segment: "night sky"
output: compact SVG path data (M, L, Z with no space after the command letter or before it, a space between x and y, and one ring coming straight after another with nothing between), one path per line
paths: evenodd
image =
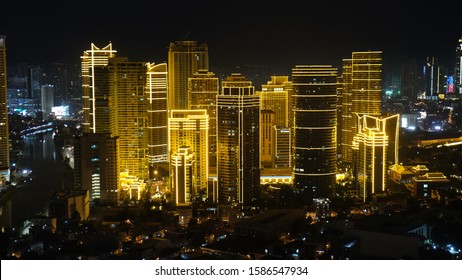
M341 65L341 59L351 57L352 51L382 50L385 57L400 55L412 56L418 59L433 56L439 58L441 64L454 67L456 43L462 35L462 0L422 1L322 1L314 0L296 1L288 0L276 2L247 0L225 1L137 1L133 0L109 1L54 1L33 1L3 0L1 5L0 34L7 35L7 62L43 63L48 62L79 63L83 51L89 49L91 42L102 48L111 41L119 56L127 56L131 61L166 62L169 42L180 40L192 40L208 43L210 66L227 68L248 64L265 65L273 69L289 69L298 64L324 64Z

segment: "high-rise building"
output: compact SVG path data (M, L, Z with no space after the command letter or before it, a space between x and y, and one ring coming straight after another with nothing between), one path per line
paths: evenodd
M294 123L293 170L294 187L300 198L299 202L303 205L310 205L313 198L322 198L329 197L331 191L335 185L336 173L336 159L337 97L336 89L337 69L330 65L297 65L292 70Z
M0 186L5 185L10 179L10 174L9 170L10 166L9 157L9 140L8 117L7 94L7 74L6 51L6 36L0 34Z
M109 133L86 133L76 139L74 149L75 160L74 171L74 185L76 189L87 190L89 193L91 203L97 201L114 203L118 201L118 194L120 190L119 182L120 174L118 156L118 137L112 137Z
M84 51L81 57L82 85L82 106L84 117L82 125L84 132L91 132L96 133L98 129L96 125L96 117L97 113L95 112L97 107L102 108L108 102L105 98L109 97L103 93L100 97L96 95L96 90L99 88L94 85L97 83L98 78L95 74L95 68L99 66L107 66L109 58L115 57L117 51L112 49L112 42L103 48L98 48L92 42L91 49Z
M53 116L51 115L52 113L52 109L54 106L54 89L53 85L52 85L46 84L48 85L42 85L41 90L41 106L43 114L43 119L46 120L51 120Z
M276 131L275 120L275 113L271 110L261 110L260 125L260 138L261 136L260 145L260 153L261 167L270 168L274 167L275 163L275 135Z
M343 119L343 104L342 106L343 101L344 85L344 81L342 71L338 71L337 82L337 132L336 136L337 152L337 156L340 161L338 162L341 163L341 159L342 147L341 145L342 141ZM339 164L338 167L340 166Z
M175 195L176 206L188 206L191 204L194 194L194 166L194 154L191 150L189 146L182 146L177 149L177 151L172 154L171 159L171 166L170 170L171 186Z
M149 137L148 128L149 91L146 89L147 85L147 63L143 62L130 62L127 58L117 57L109 60L108 66L109 78L108 82L109 86L110 129L112 136L119 137L119 159L121 172L128 172L128 176L134 176L139 179L145 181L149 179L148 150L148 141Z
M40 67L35 66L31 66L26 68L26 80L27 98L32 99L39 99L40 97L41 90L41 86L43 83L44 71L45 70Z
M217 166L218 180L219 204L244 207L253 205L259 201L260 176L260 98L256 95L252 82L248 80L240 73L235 73L230 75L222 82L221 91L217 99Z
M260 97L261 106L261 110L272 110L275 114L275 125L280 128L286 128L290 127L291 110L291 106L290 102L292 83L289 81L288 76L271 76L271 81L269 81L265 84L262 85L262 90L256 92Z
M359 195L364 201L368 201L371 197L371 195L385 191L387 187L387 177L389 166L398 163L398 159L399 115L395 115L387 117L379 117L364 115L357 115L358 121L358 133L356 134L353 148L358 151L358 169Z
M292 90L292 82L290 81L288 76L271 76L271 80L262 85L262 90L256 92L260 97L261 111L265 112L269 111L273 112L273 127L268 127L269 123L265 122L266 126L262 124L261 160L264 167L275 167L277 161L279 167L285 166L289 156L289 165L290 163L290 148L288 156L284 154L287 150L283 147L290 146L290 142L285 144L283 140L290 140L290 128L293 122L291 98ZM268 120L265 116L262 112L262 121Z
M276 168L282 168L286 167L286 168L291 166L291 137L290 128L280 128L274 127L275 133L275 139L274 141L275 145L274 149L275 153L274 166Z
M456 59L454 75L454 79L455 89L456 93L462 94L462 36L458 41L458 43L456 49Z
M199 70L208 70L209 66L208 55L208 48L206 43L199 43L195 41L177 41L170 43L168 54L168 71L169 109L188 109L189 102L188 89L188 78L190 78Z
M93 113L91 113L93 124L93 128L88 132L95 133L111 133L110 122L110 114L114 112L111 110L109 102L111 94L110 90L109 79L109 67L106 65L97 65L93 67L93 88L94 106L92 109Z
M353 124L354 120L352 113L352 59L343 59L341 78L338 79L339 84L338 87L341 92L339 92L339 96L341 96L341 122L338 122L339 124L338 130L341 130L340 135L341 142L336 146L340 146L340 161L343 163L352 163L352 154L349 150L352 146L353 137L354 133L352 130L354 128Z
M201 109L205 109L209 117L209 167L211 167L213 174L216 174L216 139L217 135L216 133L217 129L216 124L216 101L219 90L219 80L214 73L206 70L200 70L194 74L188 81L189 109L194 110Z
M343 114L342 123L342 161L347 164L352 164L354 160L352 151L353 139L357 131L358 124L357 123L356 114L360 115L381 116L382 68L382 51L365 51L363 52L352 52L352 59L343 59L343 89L342 100L343 98L342 107Z
M155 172L158 164L164 163L168 163L168 101L167 82L168 80L167 67L166 63L157 64L149 63L147 65L147 83L146 90L149 101L148 118L148 155L150 170L149 178L153 178Z
M418 94L418 69L417 62L415 58L409 58L403 62L402 66L401 75L402 73L401 80L401 94L405 97L412 101L417 100Z
M169 120L169 147L171 160L171 164L170 168L171 172L176 172L180 159L182 166L186 163L187 155L193 155L193 161L190 162L192 170L191 171L192 180L189 184L192 186L190 191L191 199L195 199L199 196L204 196L203 199L207 198L208 170L209 142L208 144L209 120L207 112L204 108L203 110L171 110ZM171 176L172 182L171 186L177 190L175 184L180 182L175 178L179 173L177 172L175 176ZM179 150L184 147L188 147L188 152Z
M423 91L425 95L424 98L430 100L438 100L438 93L445 93L445 89L446 81L445 76L447 76L447 72L445 68L439 65L437 58L433 57L428 57L425 65L423 68L423 73L424 87Z
M131 62L125 57L116 57L116 51L112 49L112 43L101 49L92 44L91 50L85 51L82 57L82 84L83 90L84 132L91 133L108 133L113 137L118 137L118 161L120 173L120 190L127 192L123 194L119 193L119 198L138 199L146 181L154 177L159 163L168 164L168 95L167 90L168 86L167 63L156 64L145 62Z

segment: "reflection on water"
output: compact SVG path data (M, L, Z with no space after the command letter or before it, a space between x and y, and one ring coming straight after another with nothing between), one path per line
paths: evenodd
M70 187L71 182L69 176L65 177L64 175L68 169L62 159L60 153L59 148L55 147L52 136L52 132L48 132L43 134L32 135L25 138L22 150L22 155L18 160L17 165L20 169L32 169L32 180L23 186L18 187L12 199L12 210L13 226L21 225L24 220L28 219L39 212L47 214L48 202L48 196L50 192L59 190Z

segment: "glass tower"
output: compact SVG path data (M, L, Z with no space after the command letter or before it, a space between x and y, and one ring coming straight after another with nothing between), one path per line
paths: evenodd
M295 190L300 196L300 204L309 205L313 198L329 197L331 189L335 186L336 172L336 138L337 116L337 96L336 92L337 68L327 65L297 65L292 70L294 120L293 147L293 177Z
M254 92L254 87L251 82L239 73L234 73L227 77L222 83L222 89L217 99L217 161L219 204L244 207L255 205L259 199L260 175L260 99Z
M192 77L198 70L208 70L209 65L208 60L208 49L206 43L199 44L197 41L177 41L170 43L168 54L169 92L169 109L188 109L189 100L188 93L188 78Z
M351 164L354 162L352 148L354 135L357 133L357 123L356 114L362 115L381 116L381 95L382 73L382 51L365 51L363 52L352 52L352 59L344 59L343 64L343 80L342 109L343 115L342 122L342 160L344 163Z

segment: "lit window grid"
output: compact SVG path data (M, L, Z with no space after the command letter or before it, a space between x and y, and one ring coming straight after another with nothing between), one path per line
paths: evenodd
M203 189L207 190L208 178L209 146L209 118L206 110L172 110L168 121L169 123L169 146L170 154L177 153L180 148L184 146L188 146L191 148L191 152L195 154L195 160L193 166L193 175L195 179L193 187L196 190Z

